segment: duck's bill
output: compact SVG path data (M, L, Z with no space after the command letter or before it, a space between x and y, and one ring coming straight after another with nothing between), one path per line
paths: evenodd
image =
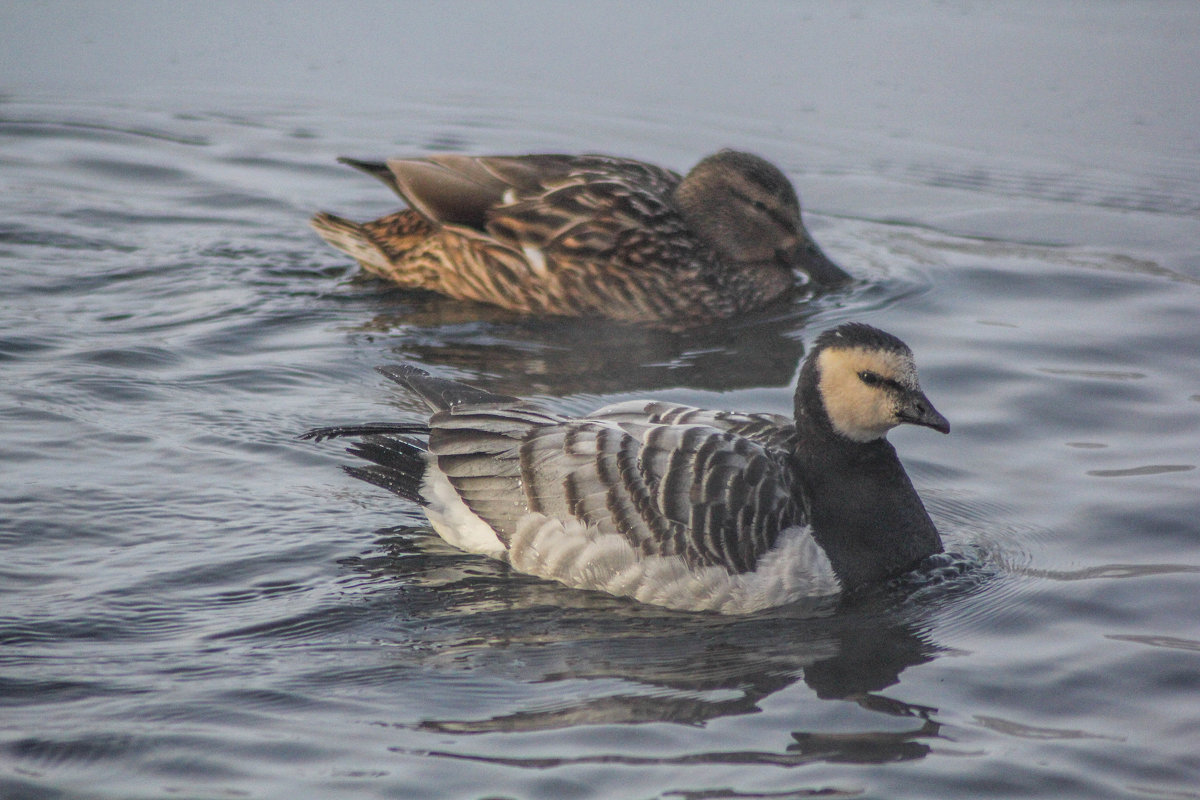
M842 286L853 281L853 277L828 258L816 243L810 239L801 245L797 258L799 268L806 273L814 284L827 288L834 288Z

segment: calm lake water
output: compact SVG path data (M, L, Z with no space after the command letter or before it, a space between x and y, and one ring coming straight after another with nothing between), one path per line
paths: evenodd
M1200 82L1200 6L1193 3L832 4L681 5L502 5L14 3L0 7L0 744L1 798L664 798L1200 798ZM953 553L926 579L889 584L859 603L813 619L786 609L742 619L673 613L539 582L441 544L411 505L341 474L342 449L294 439L310 426L403 417L417 408L371 369L401 360L573 412L635 396L789 414L799 359L818 331L852 318L887 328L913 346L929 396L954 425L949 438L913 428L891 436ZM684 168L724 145L755 151L780 164L798 185L815 238L860 284L819 301L683 335L568 321L529 321L368 281L305 226L318 208L365 220L398 207L384 187L333 159L427 153L610 152Z

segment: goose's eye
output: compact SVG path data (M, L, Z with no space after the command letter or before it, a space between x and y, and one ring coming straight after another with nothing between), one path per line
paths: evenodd
M881 385L883 383L883 379L876 373L869 371L862 371L857 374L858 376L863 383L873 387Z

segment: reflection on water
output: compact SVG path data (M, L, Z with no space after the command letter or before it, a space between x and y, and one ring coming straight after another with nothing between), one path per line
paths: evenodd
M495 758L458 751L439 755L527 767L588 763L737 763L741 761L793 765L819 760L842 763L879 763L924 757L939 734L935 709L885 694L908 668L930 662L945 650L932 641L927 615L930 604L944 604L977 591L993 571L976 560L950 555L935 556L928 566L861 596L819 609L787 608L734 620L660 610L598 593L574 591L509 571L504 565L452 551L425 528L380 530L380 555L345 563L373 581L392 581L404 587L406 623L430 639L430 626L449 626L454 632L438 650L446 665L486 664L491 674L518 673L522 682L547 688L548 697L488 716L453 717L425 716L413 724L414 730L437 734L535 733L589 726L658 723L701 725L720 718L758 713L765 699L792 686L804 685L820 700L850 702L871 713L914 722L898 731L894 723L849 734L796 730L777 752L716 752L669 758L617 755L540 758ZM551 631L530 620L550 613L555 620Z
M423 296L418 310L378 316L360 329L387 334L392 351L401 359L458 368L489 391L556 396L585 393L607 394L681 387L719 391L752 387L788 385L796 373L805 348L801 339L805 318L814 311L792 301L773 314L761 312L747 319L709 325L689 332L673 333L597 320L582 325L572 321L503 319L505 327L483 323L505 318L505 314L477 313L478 307Z
M810 320L846 304L861 309L885 307L924 289L908 280L895 278L861 283L832 295L812 296L801 290L767 308L731 321L723 321L681 332L654 330L602 320L529 319L495 307L460 302L429 294L398 291L374 279L355 279L354 289L381 293L379 303L399 307L376 315L368 322L350 328L356 333L383 336L398 360L414 360L427 365L442 365L461 370L471 381L491 391L522 396L631 393L673 388L720 391L790 385L804 353L804 342L831 324L826 320L810 331Z
M917 712L903 703L870 694L895 684L904 668L931 660L938 652L918 626L900 625L880 628L878 617L847 627L845 617L824 626L793 619L745 622L721 629L692 626L685 620L670 620L661 625L640 618L639 635L588 630L586 619L572 621L570 659L541 673L526 674L526 679L547 682L593 681L626 685L623 691L533 711L525 710L484 719L424 719L419 726L423 730L461 733L518 732L603 724L662 722L697 724L725 716L756 712L762 699L801 680L821 699L851 700L873 711L909 717ZM500 635L488 638L486 646L505 648L515 660L513 648L529 643Z

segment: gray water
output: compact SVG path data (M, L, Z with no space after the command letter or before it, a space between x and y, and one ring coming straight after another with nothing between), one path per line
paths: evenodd
M540 5L6 3L0 9L0 798L508 798L1099 797L1200 798L1200 337L1200 7L1193 3L823 4L805 2L665 7ZM411 505L340 473L341 448L295 440L309 426L401 418L417 409L371 369L400 359L572 412L635 396L788 414L799 360L817 332L850 318L887 328L914 347L928 394L955 427L948 438L913 428L891 436L953 553L923 580L892 583L856 604L812 618L788 608L743 619L673 613L540 582L439 543ZM815 238L860 284L822 300L683 335L568 321L538 321L397 290L367 279L305 227L318 208L365 220L397 208L383 186L334 162L336 155L608 151L683 169L723 145L755 151L782 165L800 189Z

